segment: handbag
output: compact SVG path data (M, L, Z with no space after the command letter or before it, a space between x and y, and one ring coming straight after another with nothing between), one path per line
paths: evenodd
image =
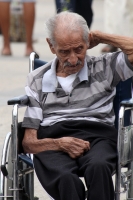
M10 41L13 42L25 42L26 40L26 34L24 22L23 15L23 7L22 3L18 0L14 0L11 2L10 11Z

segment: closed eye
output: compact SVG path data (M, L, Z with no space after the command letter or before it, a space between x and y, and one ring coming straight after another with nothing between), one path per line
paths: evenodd
M60 50L60 53L63 55L68 55L69 54L69 50Z
M77 53L81 53L83 49L83 47L81 46L75 49L76 54Z

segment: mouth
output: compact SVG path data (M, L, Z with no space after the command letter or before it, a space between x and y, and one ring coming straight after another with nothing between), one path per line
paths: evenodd
M75 65L73 65L69 62L65 62L63 68L67 68L66 67L70 69L74 69L79 67L83 64L82 63L79 59Z
M67 65L63 68L73 69L77 69L82 65L79 64L77 65Z
M66 66L69 68L77 68L77 66L75 65L71 65L73 66Z

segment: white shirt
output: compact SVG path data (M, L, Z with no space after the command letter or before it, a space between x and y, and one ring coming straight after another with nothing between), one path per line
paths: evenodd
M64 91L70 93L72 89L72 84L76 77L77 73L73 74L72 74L66 77L61 77L57 76L58 81L62 87Z

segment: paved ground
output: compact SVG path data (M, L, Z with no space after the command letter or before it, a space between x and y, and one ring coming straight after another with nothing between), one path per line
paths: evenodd
M0 153L1 155L1 150L6 133L10 131L11 118L12 112L12 106L7 106L7 100L15 96L20 96L18 95L24 94L24 88L27 74L29 69L28 62L29 62L27 57L24 57L25 49L25 43L13 43L11 44L13 56L9 57L5 57L0 55ZM45 40L44 21L49 17L55 14L55 7L54 0L38 0L36 6L36 19L34 31L34 39L38 41L34 45L35 50L40 56L40 58L48 61L55 57L51 53ZM103 30L104 26L103 25L103 0L94 0L93 6L94 16L92 27L92 30ZM35 195L39 197L40 200L48 200L50 199L44 191L40 185L35 175ZM103 45L99 45L99 46L87 52L91 55L98 55ZM19 110L19 120L22 120L25 108ZM0 51L2 47L2 36L0 36Z

